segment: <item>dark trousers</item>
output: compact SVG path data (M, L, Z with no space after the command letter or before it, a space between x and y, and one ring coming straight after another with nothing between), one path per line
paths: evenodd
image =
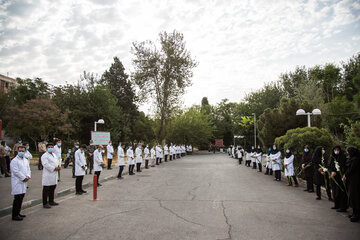
M96 171L94 172L97 176L97 183L99 186L99 179L101 172L102 171Z
M41 160L41 158L44 153L45 152L40 152L39 154L38 169L38 170L42 170L43 168Z
M159 158L156 158L156 165L159 165Z
M262 172L262 164L260 163L258 163L259 172Z
M270 173L268 174L273 175L273 171L274 170L270 169Z
M42 199L43 197L43 205L45 205L49 203L53 203L54 201L54 194L56 187L56 185L53 185L49 186L43 186Z
M9 174L11 170L10 167L10 156L5 156L6 164L8 173L9 171Z
M256 166L256 162L253 162L253 167L252 168L254 169L258 168Z
M68 158L70 157L66 158L64 165L64 168L67 168L70 162L70 158Z
M148 169L149 167L148 168L149 160L147 158L145 161L145 168Z
M162 162L162 158L159 158L159 162L161 165Z
M321 185L316 185L316 193L319 198L321 198Z
M111 169L112 161L113 160L108 158L107 161L107 169Z
M243 163L242 162L242 158L237 159L239 160L239 164Z
M119 169L118 178L121 178L122 177L122 173L124 168L124 166L120 166Z
M294 181L295 185L298 185L298 182L296 176L290 176L292 177L288 177L289 184L292 185L292 178Z
M72 166L72 174L74 178L75 176L75 159L73 159Z
M14 195L13 205L12 212L12 217L15 217L19 215L21 210L21 207L25 194L16 194L18 195Z
M172 155L169 155L169 160L172 161Z
M136 170L137 172L141 172L141 163L136 163Z
M75 185L77 194L78 192L82 192L83 191L82 187L82 183L83 179L84 176L76 176L76 181Z
M250 167L251 160L246 160L246 166L249 167Z
M312 178L308 178L306 179L307 189L309 191L314 191L314 189L313 178L311 177Z
M134 173L133 172L134 168L134 164L130 164L132 165L129 165L129 175L133 175Z
M269 172L270 170L267 166L266 169L265 175L269 175Z
M279 180L280 182L281 178L281 170L275 170L275 179Z
M325 181L326 192L329 199L332 199L331 191L330 180L326 180L328 181ZM327 171L325 177L327 179L329 179L329 175Z
M89 170L90 175L91 174L93 169L93 157L87 157L87 166ZM87 175L87 171L86 169L86 173Z
M165 162L167 162L167 159L168 155L165 155Z

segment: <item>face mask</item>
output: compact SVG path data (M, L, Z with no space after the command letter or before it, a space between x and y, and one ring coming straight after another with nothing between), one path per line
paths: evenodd
M78 149L79 147L79 145L77 145L74 147Z
M20 143L22 143L22 140L17 141Z
M48 150L46 150L50 153L51 153L53 152L53 148L48 148Z
M274 150L276 150L276 147L273 147Z
M309 149L304 149L304 152L309 152Z
M71 150L69 150L68 153L71 153Z
M269 151L271 151L271 148L269 148Z
M29 150L29 146L28 147L27 145L26 150Z
M57 146L60 147L61 147L61 143L57 143Z
M18 152L18 156L21 158L23 158L25 153L23 152Z
M109 145L111 146L112 144L110 141Z
M286 150L286 153L290 153L290 150Z
M334 154L338 155L340 152L341 151L334 151Z
M322 150L322 153L325 154L325 150Z
M81 153L84 153L84 150L81 150Z

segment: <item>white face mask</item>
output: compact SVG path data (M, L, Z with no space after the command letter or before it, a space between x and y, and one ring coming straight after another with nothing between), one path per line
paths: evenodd
M290 150L286 150L286 153L290 153Z
M334 154L338 155L340 152L341 151L334 151Z

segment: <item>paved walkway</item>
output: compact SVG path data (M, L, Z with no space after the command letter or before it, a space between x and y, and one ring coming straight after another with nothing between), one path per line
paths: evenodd
M207 239L357 239L360 234L360 223L350 223L345 214L340 214L330 209L332 203L326 200L316 201L314 194L304 192L302 188L287 187L285 182L274 182L270 176L266 176L242 165L238 165L236 160L230 158L225 154L215 154L202 153L173 161L132 176L127 176L122 180L111 180L106 182L98 189L99 201L91 201L92 194L77 196L73 194L55 199L61 204L50 209L44 209L39 205L22 211L28 216L21 222L12 222L10 216L0 218L0 236L4 239L50 239L84 239Z

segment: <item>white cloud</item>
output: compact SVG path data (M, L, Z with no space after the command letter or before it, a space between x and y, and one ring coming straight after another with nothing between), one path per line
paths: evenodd
M183 33L190 51L200 64L194 71L193 86L188 89L183 101L188 105L200 103L202 96L206 94L212 104L228 97L232 101L239 101L251 90L261 88L264 82L276 81L280 73L294 69L298 65L311 65L344 60L360 49L359 37L360 7L357 1L343 0L332 1L302 0L286 1L288 0L216 1L199 0L195 1L143 0L129 1L72 0L57 1L40 1L5 1L0 6L0 73L10 72L11 76L30 77L40 77L53 84L63 84L67 82L76 82L83 70L100 74L109 67L114 56L118 56L128 71L132 70L130 49L133 41L155 40L161 30L171 31L175 29Z

